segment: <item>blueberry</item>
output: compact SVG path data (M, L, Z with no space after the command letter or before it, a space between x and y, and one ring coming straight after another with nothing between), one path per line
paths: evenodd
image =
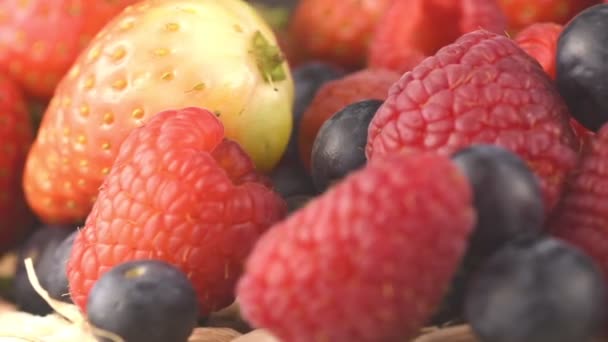
M312 198L311 196L301 195L297 195L290 197L286 198L287 208L288 206L288 212L291 213L296 211L306 205Z
M537 178L527 166L525 162L516 155L498 146L486 145L474 145L456 152L452 157L454 162L462 171L472 185L475 206L477 214L477 221L468 253L473 258L483 258L498 249L503 243L523 235L537 235L541 233L545 215L541 189Z
M372 99L358 102L348 105L336 113L325 122L320 129L313 144L311 159L311 171L314 184L318 191L323 192L334 182L343 178L346 174L359 168L366 163L365 148L367 140L368 127L374 115L384 101Z
M297 146L297 136L299 129L300 120L303 114L309 106L320 87L327 82L343 77L346 73L342 70L329 64L317 61L313 61L294 68L292 74L294 82L295 90L294 104L293 108L294 128L287 149L285 157L288 159L299 160L299 156Z
M271 180L275 191L285 198L296 195L302 195L313 194L316 192L311 178L301 165L297 163L290 163L283 160L270 175Z
M67 265L72 249L73 243L78 231L74 231L66 238L54 249L46 249L41 258L38 264L37 270L40 283L47 292L51 298L68 303L72 303L69 293L67 274Z
M469 248L462 261L457 275L453 279L450 288L430 323L438 324L461 319L465 294L471 276L484 260L506 243L525 236L540 236L545 216L541 189L536 177L518 156L498 146L486 145L474 145L457 151L451 158L468 179L472 186L475 207L477 214L477 223L470 240Z
M568 106L573 117L589 130L597 131L608 119L608 68L606 64L608 57L608 50L606 46L608 42L608 4L601 4L590 7L581 12L566 25L558 40L556 56L556 81L558 89Z
M55 225L41 226L27 239L18 252L18 262L13 285L13 295L15 303L20 310L37 315L45 315L52 312L51 308L42 297L37 294L31 285L25 269L24 260L28 258L32 259L33 265L38 277L40 276L40 264L47 252L56 249L61 243L72 231L72 227Z
M197 324L198 312L197 298L193 286L187 277L180 270L169 264L156 260L138 260L124 263L110 269L95 283L89 295L87 305L87 313L90 323L97 328L114 333L129 342L163 342L170 341L174 342L187 341Z
M561 241L551 238L525 239L508 244L491 257L482 267L472 282L468 290L465 307L466 316L474 331L482 342L577 342L589 341L599 333L606 318L606 283L598 268L589 257L577 249Z

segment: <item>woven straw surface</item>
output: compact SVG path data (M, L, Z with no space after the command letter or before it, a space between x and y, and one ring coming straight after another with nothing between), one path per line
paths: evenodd
M97 342L90 328L75 306L56 302L49 298L49 304L54 307L57 313L43 317L31 315L17 310L12 304L0 300L0 342ZM195 329L188 342L281 342L266 331L261 329L251 331L239 314L238 305L233 305L211 316L206 322L206 326ZM433 327L423 329L418 337L408 342L478 342L467 325L463 325L441 328ZM13 256L0 260L0 276L10 274L14 271L16 260ZM38 284L35 274L30 271L30 279L35 288ZM45 293L44 289L38 288L39 293L44 297ZM603 340L595 342L608 342L608 340Z

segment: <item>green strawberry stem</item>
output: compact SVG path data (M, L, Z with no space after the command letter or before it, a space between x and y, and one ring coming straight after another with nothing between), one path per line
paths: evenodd
M286 73L283 64L285 59L279 47L270 43L262 34L260 31L256 31L252 39L252 46L251 51L255 59L258 69L267 83L272 83L282 81L286 79Z

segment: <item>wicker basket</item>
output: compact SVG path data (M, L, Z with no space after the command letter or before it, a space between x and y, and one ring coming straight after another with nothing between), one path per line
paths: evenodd
M56 301L50 298L38 282L31 261L27 261L26 267L30 281L37 292L55 309L56 313L44 317L36 316L19 311L11 304L0 301L0 342L26 341L43 342L96 342L92 330L75 306ZM212 315L207 321L205 327L197 328L190 338L189 342L280 342L266 331L260 329L251 331L246 323L241 318L237 305L233 305ZM409 342L477 342L469 327L464 325L448 327L433 327L422 329L420 336ZM13 273L17 260L13 255L0 261L0 274L8 275Z
M11 304L4 302L0 302L0 341L71 342L96 342L94 335L101 335L117 342L121 342L120 337L95 329L88 324L76 306L53 300L40 285L36 276L31 260L26 260L26 269L31 283L34 288L49 304L56 312L43 317L20 312ZM206 323L206 327L197 328L190 338L189 342L226 342L230 341L243 342L280 342L264 330L256 330L249 332L247 325L240 317L238 307L234 305L211 316ZM429 328L424 330L414 342L475 342L467 326L458 326L447 328Z

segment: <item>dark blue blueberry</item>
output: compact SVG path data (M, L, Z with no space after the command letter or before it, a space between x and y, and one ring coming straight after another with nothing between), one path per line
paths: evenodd
M608 119L608 67L608 11L608 4L599 4L591 7L581 12L566 25L558 40L556 56L556 82L560 93L567 104L573 117L589 130L597 131Z
M466 299L465 308L466 317L481 342L576 342L591 341L601 330L606 317L606 283L597 266L589 257L577 249L559 240L551 238L525 239L508 244L491 257L481 268L469 286Z
M471 241L468 253L471 257L482 258L492 253L506 242L523 235L537 235L541 233L545 215L542 194L538 179L532 171L527 167L526 163L515 154L497 146L487 145L475 145L459 151L452 156L453 160L465 175L471 183L474 197L474 204L477 214L477 223Z
M67 274L67 263L69 259L74 241L78 231L74 231L55 248L45 250L38 264L37 269L40 284L48 293L50 297L67 303L72 303L69 293Z
M457 274L452 281L450 289L433 318L432 323L438 324L461 319L466 289L471 276L483 261L506 243L524 236L537 236L541 234L545 214L541 189L536 177L518 156L500 147L489 145L473 145L459 151L453 155L453 160L471 183L477 216L477 222L467 251Z
M323 124L314 140L311 157L311 172L313 181L318 191L323 193L332 183L341 179L349 173L360 168L366 163L365 149L369 124L378 109L382 104L381 100L370 99L351 104L336 113Z
M270 176L274 189L278 193L284 198L296 195L310 195L316 193L311 177L300 164L283 161L271 172Z
M32 259L34 268L38 277L40 272L40 263L45 258L44 255L49 251L55 250L72 231L72 227L53 225L49 225L40 227L27 239L18 252L18 262L13 285L13 298L18 308L23 311L38 315L45 315L51 313L52 309L34 290L28 278L25 268L24 260L28 258Z
M127 342L186 342L197 324L198 314L197 298L193 286L185 274L175 267L164 262L155 260L139 260L124 263L114 267L104 274L94 285L89 295L87 305L87 315L90 322L93 326L120 336Z
M297 195L295 196L289 197L285 199L285 200L287 204L289 214L290 213L294 212L303 207L310 201L313 197L305 195Z

